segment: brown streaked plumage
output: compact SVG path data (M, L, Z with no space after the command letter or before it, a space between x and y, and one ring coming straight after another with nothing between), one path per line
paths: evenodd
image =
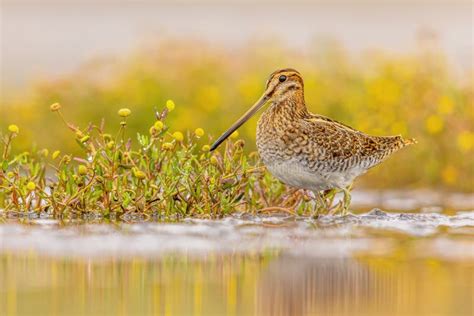
M415 143L415 140L405 140L400 136L373 136L365 134L353 128L324 116L310 113L307 109L304 97L304 85L303 80L299 72L290 68L274 71L267 80L265 92L255 105L250 109L215 142L211 148L213 150L232 133L269 101L272 101L268 109L263 113L258 122L257 131L257 145L258 151L264 163L270 172L281 181L294 187L318 191L332 189L343 189L352 183L355 178L381 162L394 152L408 145Z

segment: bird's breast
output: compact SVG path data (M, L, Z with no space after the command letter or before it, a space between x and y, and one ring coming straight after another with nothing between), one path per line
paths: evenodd
M359 175L365 171L361 169L348 170L344 172L331 170L308 170L306 166L297 160L286 160L288 161L272 162L265 165L270 172L270 173L285 184L298 188L309 189L309 190L318 191L336 188L343 188L348 186Z
M257 148L260 156L267 169L277 178L286 184L294 187L308 189L316 191L345 187L351 183L356 177L365 172L366 168L360 168L356 165L350 166L343 168L341 163L335 160L321 159L327 156L323 148L313 148L310 142L301 135L291 136L291 126L287 128L280 128L263 117L259 120L257 127Z
M257 147L259 154L265 165L271 164L275 162L281 162L286 160L287 158L285 154L285 145L282 139L282 135L281 131L274 126L264 115L258 120L257 128L256 141Z

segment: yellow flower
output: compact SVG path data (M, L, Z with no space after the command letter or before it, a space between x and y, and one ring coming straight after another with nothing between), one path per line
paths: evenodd
M61 109L61 105L58 103L54 103L50 105L50 110L54 112L59 110Z
M431 115L426 119L425 124L426 130L431 134L436 134L442 131L443 127L444 127L444 123L441 117L437 115Z
M115 144L115 142L113 141L109 141L106 146L107 146L108 149L113 149Z
M16 133L17 134L19 133L19 129L17 125L13 124L12 124L8 126L8 130L12 133Z
M474 147L474 133L472 133L468 131L462 131L457 137L457 144L460 150L464 152L466 152L470 150Z
M142 179L146 178L146 174L142 171L138 169L134 168L133 170L133 174L136 178L141 179Z
M161 131L163 129L164 125L162 121L159 120L155 122L153 126L157 131Z
M131 114L131 110L127 108L123 108L118 111L118 115L122 117L127 117Z
M210 148L210 146L208 145L203 145L201 149L203 152L209 152Z
M237 130L233 132L230 136L230 138L235 139L239 137L239 133Z
M452 99L449 96L445 95L444 95L439 99L438 104L438 112L443 115L446 115L452 113L454 107L454 103Z
M447 184L453 184L456 182L458 175L457 171L453 166L449 165L450 166L446 166L442 171L441 174L443 181Z
M61 151L57 150L53 152L52 157L53 160L57 158L60 154L60 152Z
M86 175L87 173L87 167L83 165L79 165L78 170L78 174L81 175Z
M31 181L27 183L26 186L27 190L32 191L36 189L36 186L34 182Z
M172 143L166 142L162 144L162 149L166 150L170 150L175 146Z
M169 112L173 111L175 108L175 104L173 100L170 99L166 101L166 106Z
M210 159L211 164L216 165L218 165L218 160L216 156L212 156Z
M196 128L194 132L197 137L202 137L204 134L204 130L201 128Z
M184 137L182 133L178 131L177 131L172 134L172 135L174 139L175 139L179 142L183 141Z
M10 171L10 172L7 173L7 177L10 178L12 178L16 175L14 173Z

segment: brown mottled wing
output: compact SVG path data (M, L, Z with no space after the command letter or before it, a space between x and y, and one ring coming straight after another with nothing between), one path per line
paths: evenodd
M310 116L309 120L318 122L316 121L320 120L318 121L330 122L335 124L341 127L343 127L353 131L359 132L361 132L343 123L337 121L328 117L322 115L316 114L312 114L311 112L311 118Z
M318 161L329 160L343 160L358 156L361 158L373 157L377 159L382 159L394 151L404 146L403 139L399 136L373 136L367 135L343 124L324 117L313 118L306 120L304 130L310 141L310 145L313 149L318 151Z

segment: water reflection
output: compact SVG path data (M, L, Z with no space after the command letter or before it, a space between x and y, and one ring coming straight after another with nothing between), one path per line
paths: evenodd
M271 263L260 285L259 314L264 315L472 315L473 267L431 260L417 261L394 261L372 258L322 260L302 261L296 258L284 258Z
M35 220L29 226L11 222L0 226L0 315L339 315L404 315L472 315L474 290L474 212L458 212L453 215L386 213L378 210L358 215L330 216L314 220L275 216L265 217L237 216L217 221L193 220L173 224L151 223L112 225L74 225L62 227L52 220Z
M329 259L293 257L270 251L259 255L228 255L210 254L204 258L194 259L184 255L174 256L170 255L158 260L135 258L131 260L121 259L102 260L46 258L33 253L21 255L6 254L0 255L0 315L226 315L472 315L473 309L472 302L474 275L474 266L470 263L456 262L445 262L434 259L416 260L394 260L390 258L368 257Z

